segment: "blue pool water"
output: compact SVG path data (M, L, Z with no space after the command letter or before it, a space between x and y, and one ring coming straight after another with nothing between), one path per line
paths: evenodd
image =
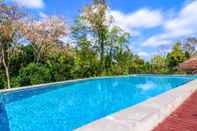
M120 77L106 78L90 80L80 81L75 83L54 85L49 88L48 87L36 89L31 89L12 92L2 93L0 96L0 131L69 131L80 127L88 123L96 120L105 116L136 104L167 91L194 79L194 77L162 76L129 76L127 77Z

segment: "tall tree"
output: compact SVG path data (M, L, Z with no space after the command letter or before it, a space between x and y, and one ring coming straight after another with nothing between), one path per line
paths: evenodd
M129 37L130 37L129 33L123 31L120 27L115 26L113 27L108 31L107 38L108 38L106 46L107 50L106 51L108 60L106 60L107 68L110 69L112 64L112 61L117 61L118 63L117 57L120 61L121 56L122 54L125 58L125 53L129 51L128 48Z
M18 42L20 38L21 33L19 32L20 20L22 18L23 14L18 12L17 8L14 6L10 6L6 5L3 1L0 1L0 47L1 51L0 54L1 58L1 62L2 62L4 67L7 79L7 88L11 88L10 81L10 70L9 72L10 66L10 58L17 53L17 48Z
M31 42L33 48L35 60L34 59L35 63L40 63L43 58L47 54L48 50L56 44L60 42L60 38L63 38L68 32L68 28L63 18L52 16L53 17L49 17L43 20L38 21L34 20L29 20L25 23L23 25L23 32L28 40Z
M98 46L99 53L100 59L100 64L102 71L104 68L104 62L105 48L107 39L108 25L107 8L106 4L101 1L93 1L95 2L91 5L86 7L84 10L82 17L85 21L89 25L91 30L92 30L93 34L95 37L97 46Z
M93 76L97 75L98 70L97 68L99 63L98 62L96 49L94 45L94 40L92 40L91 35L91 31L83 21L84 20L79 17L75 22L74 26L72 28L72 32L73 40L76 44L76 50L77 56L75 60L77 70L76 75L77 73L79 77L86 77Z

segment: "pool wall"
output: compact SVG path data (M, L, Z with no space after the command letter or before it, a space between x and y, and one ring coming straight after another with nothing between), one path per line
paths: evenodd
M22 87L18 87L9 89L0 89L0 99L1 101L1 96L6 93L14 92L32 89L41 88L49 88L49 86L57 85L66 84L73 84L83 81L91 80L100 79L112 78L117 77L122 77L137 76L156 76L160 77L159 76L180 77L190 77L197 78L197 75L173 75L157 74L158 75L152 74L133 74L129 75L125 75L111 76L107 76L95 77L85 78L79 79L69 80L57 82L47 83L35 85L26 86Z

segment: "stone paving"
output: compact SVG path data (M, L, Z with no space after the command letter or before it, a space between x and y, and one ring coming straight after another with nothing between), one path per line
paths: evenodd
M154 131L197 131L197 90L192 96L185 101L181 106L166 119L153 130Z

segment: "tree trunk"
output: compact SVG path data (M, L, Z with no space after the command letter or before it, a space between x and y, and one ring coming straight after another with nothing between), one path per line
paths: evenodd
M101 64L103 70L104 67L104 45L102 41L101 44L101 55L100 53L101 57Z
M2 59L5 70L6 74L7 81L7 85L8 87L6 88L10 89L11 88L10 83L10 79L9 68L8 64L6 64L5 56L5 52L2 48Z
M35 62L37 65L40 61L40 57L41 55L38 51L37 56L35 56L35 60L36 58Z
M11 88L10 83L10 79L9 68L5 66L4 65L5 68L7 80L7 85L8 87L6 88L10 89Z
M105 70L104 65L104 39L102 35L102 33L98 33L99 42L100 48L100 65L101 63L100 67L101 65L101 70L104 71Z

